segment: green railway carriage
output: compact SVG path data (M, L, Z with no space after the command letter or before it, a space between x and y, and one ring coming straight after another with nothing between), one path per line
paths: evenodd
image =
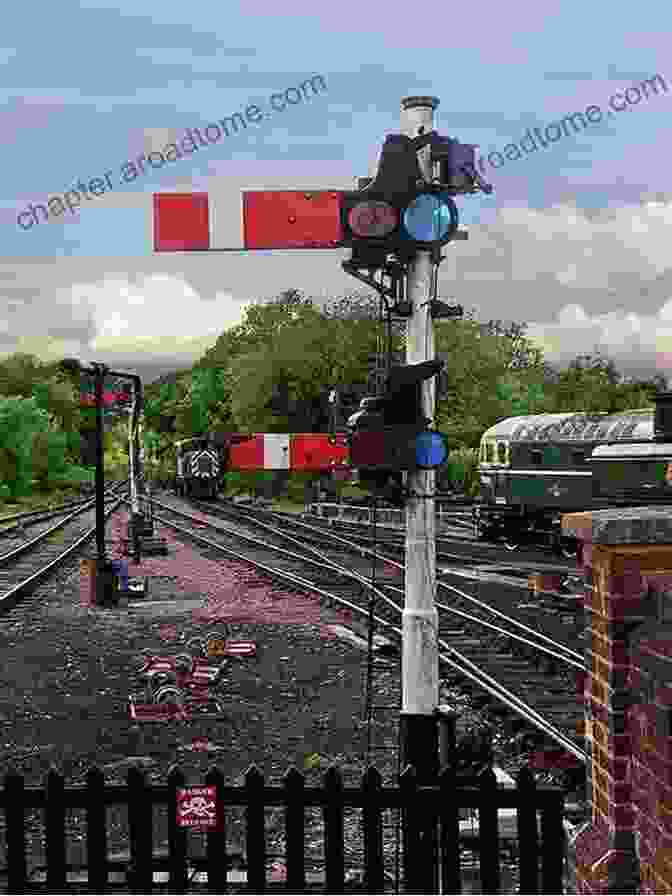
M672 505L672 443L644 443L603 445L596 448L592 455L593 481L593 503L598 506L631 506L635 504L658 505Z
M644 409L611 414L566 413L520 416L501 421L486 431L481 440L479 464L480 480L480 501L474 512L475 529L480 538L502 538L512 550L530 533L536 533L550 540L561 553L570 554L574 546L561 536L560 520L563 513L636 503L671 502L672 488L666 479L667 461L671 458L672 446L654 438L654 410Z

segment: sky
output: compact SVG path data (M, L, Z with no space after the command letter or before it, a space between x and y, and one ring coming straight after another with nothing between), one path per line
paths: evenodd
M474 310L478 318L523 322L550 362L566 364L579 353L601 350L627 375L672 374L672 164L672 67L669 63L672 16L671 5L653 0L641 16L623 4L550 0L542 4L518 2L428 6L426 25L410 26L409 7L377 1L320 5L303 0L222 2L64 0L38 7L18 4L3 23L0 122L4 136L0 217L3 253L0 262L0 356L26 350L47 361L68 355L138 372L147 381L193 363L224 329L239 322L248 305L296 287L320 302L362 287L341 270L344 250L253 253L153 253L150 200L154 192L197 191L225 197L233 229L239 224L241 189L352 189L355 177L374 174L384 136L399 131L400 100L409 94L438 97L434 126L440 133L480 146L481 170L495 192L457 197L461 225L470 238L446 246L439 276L440 294ZM253 104L262 112L248 127L164 164L129 164ZM295 88L320 75L327 89L299 92Z

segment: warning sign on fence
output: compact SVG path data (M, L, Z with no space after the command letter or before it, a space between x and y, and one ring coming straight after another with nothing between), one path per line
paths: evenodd
M199 832L217 829L216 792L215 784L204 786L195 786L177 789L177 824L181 827L187 827L194 831Z

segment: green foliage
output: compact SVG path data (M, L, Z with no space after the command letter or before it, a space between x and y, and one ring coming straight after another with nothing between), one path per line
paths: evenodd
M387 349L389 331L379 318L380 300L372 293L346 293L323 306L291 288L270 301L256 301L248 307L241 323L221 333L216 342L191 369L178 371L144 387L143 439L148 472L166 478L172 468L172 442L212 429L254 432L304 432L325 429L325 399L328 388L365 384L369 375L369 358ZM525 334L525 325L492 320L480 325L472 309L462 320L435 321L436 355L446 361L445 385L437 394L435 422L453 447L445 468L453 480L468 491L477 488L476 453L483 431L498 421L514 415L571 410L615 411L650 406L661 378L624 382L612 361L597 354L579 356L563 371L554 370ZM95 426L95 412L79 408L80 378L19 352L0 362L0 395L23 402L24 423L0 414L0 481L10 496L35 479L41 488L82 474L73 464L80 456L80 431ZM128 435L126 422L107 422L105 463L108 476L123 474L127 463ZM226 475L229 493L253 492L267 481L262 473ZM397 319L391 325L391 349L397 354L405 349L405 322ZM306 475L291 474L285 490L295 501L303 502ZM175 418L175 432L160 432L161 419ZM272 407L268 404L274 394L282 399Z
M442 468L451 483L468 496L474 497L478 494L479 486L479 451L475 449L462 447L449 452L446 462Z
M12 398L0 398L0 481L7 485L11 496L18 497L30 494L33 480L33 443L36 433L46 433L49 425L48 414L45 410L39 408L34 398Z
M437 322L435 341L437 356L446 361L445 390L437 399L436 420L439 429L448 435L452 444L477 447L483 430L498 420L511 415L510 402L503 399L496 389L501 382L538 377L537 358L534 353L526 355L519 336L513 345L510 337L483 326L468 316L462 320ZM514 374L513 369L514 362L517 366Z
M614 413L625 410L652 406L656 390L661 384L656 377L649 380L625 382L619 373L613 361L596 352L594 355L586 354L578 356L564 369L555 374L553 383L554 409L560 412L566 411L607 412Z
M496 394L503 406L503 417L533 414L541 412L546 395L543 385L537 382L525 383L521 377L513 374L499 381L496 386Z

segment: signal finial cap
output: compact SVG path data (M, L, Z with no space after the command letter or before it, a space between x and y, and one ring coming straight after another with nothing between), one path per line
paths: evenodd
M433 110L437 108L440 102L439 98L430 96L411 96L401 99L401 109L404 111L414 108L421 107L428 107Z

